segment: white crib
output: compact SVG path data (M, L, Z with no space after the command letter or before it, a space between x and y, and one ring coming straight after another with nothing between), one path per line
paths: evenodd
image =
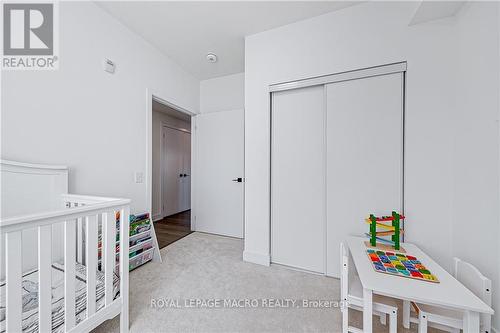
M130 200L68 194L68 168L61 166L38 165L1 160L1 218L0 222L1 276L4 295L0 295L3 302L0 314L6 319L1 322L3 331L10 332L62 332L88 332L104 321L120 314L120 332L128 332L129 232ZM24 278L36 278L38 291L25 295L26 286L37 285ZM60 290L53 287L54 279L58 279L58 273ZM119 232L119 244L117 240L117 218L119 212ZM119 245L119 266L116 262L116 249ZM36 308L27 303L31 298L35 300ZM101 260L97 260L99 244L101 248ZM29 316L22 309L31 306ZM54 293L60 293L61 297L55 301ZM56 321L56 315L61 315Z

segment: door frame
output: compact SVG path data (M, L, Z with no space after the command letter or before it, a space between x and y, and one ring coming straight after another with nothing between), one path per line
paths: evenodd
M147 88L146 91L146 106L145 110L146 122L146 192L146 206L151 218L153 217L152 213L152 176L153 170L152 155L152 104L153 100L170 107L178 111L191 116L191 131L193 134L194 118L196 113L175 104L171 102L161 94L153 89ZM195 164L194 154L193 139L191 145L191 167L193 168ZM191 197L193 194L193 179L191 179ZM193 227L193 214L191 214L191 224Z
M159 196L161 201L162 205L160 212L161 218L165 217L164 203L163 200L165 188L164 189L165 183L164 175L163 171L165 167L165 158L164 154L165 142L165 128L176 130L182 132L191 134L191 130L187 130L183 128L170 125L163 121L161 123L162 129L160 133L160 172L161 187ZM190 153L193 154L192 149L192 143ZM192 161L191 164L191 169L192 167ZM191 190L192 192L192 185ZM192 170L191 173L192 175Z

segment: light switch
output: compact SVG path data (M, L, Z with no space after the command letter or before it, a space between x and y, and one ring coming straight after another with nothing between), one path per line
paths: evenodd
M142 172L135 172L135 183L143 183L144 179L144 176Z

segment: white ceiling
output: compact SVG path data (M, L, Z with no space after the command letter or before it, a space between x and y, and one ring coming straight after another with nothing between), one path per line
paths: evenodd
M244 37L249 35L350 6L356 3L352 1L271 1L242 2L234 1L218 2L204 1L200 2L134 1L108 1L96 3L102 8L159 49L186 70L200 79L205 79L242 72L244 71ZM218 63L208 63L205 57L208 52L214 52L219 58Z

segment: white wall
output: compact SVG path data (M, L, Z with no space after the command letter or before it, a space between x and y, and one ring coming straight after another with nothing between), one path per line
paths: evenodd
M236 74L200 81L200 112L204 113L233 110L239 110L244 109L244 73L240 73Z
M132 198L132 211L145 211L147 207L146 183L138 184L134 183L134 171L144 172L146 180L146 122L147 88L151 89L160 97L191 112L199 112L199 81L91 2L60 2L60 68L56 71L2 72L2 91L1 138L2 158L38 163L61 164L70 166L69 192L86 194L125 197ZM116 62L116 73L112 76L101 69L104 56Z
M454 90L453 80L454 64L450 60L453 56L454 21L448 19L407 27L418 4L404 2L384 3L377 2L362 4L251 36L246 38L245 53L245 116L246 150L245 161L246 179L245 190L245 249L244 258L260 258L261 263L269 260L269 105L268 86L271 84L401 61L408 61L407 111L406 145L407 151L406 203L408 240L414 241L447 266L451 254L452 192L451 153L453 145L452 130L447 126L454 111L450 102L453 98Z
M245 48L245 131L246 135L245 160L246 179L245 190L245 259L264 264L269 262L269 101L268 86L271 84L401 61L408 61L406 119L406 168L405 201L407 220L407 240L416 243L446 268L451 268L451 258L456 253L454 223L456 217L454 200L465 195L456 193L454 166L457 154L455 121L458 113L456 96L461 92L455 81L461 77L456 68L459 64L473 70L477 63L468 63L466 58L459 60L457 55L461 18L449 18L412 26L408 26L418 3L400 2L387 3L373 2L359 5L247 37ZM488 223L492 231L498 223L498 209L492 206L496 197L492 186L498 183L498 162L494 162L498 152L498 137L494 139L492 102L488 100L488 109L475 108L475 113L482 113L471 129L471 136L478 135L474 142L484 149L479 155L493 154L486 162L492 164L473 171L486 173L482 176L492 182L489 186L477 185L488 197L488 203L483 203L483 195L468 197L470 207L487 209L480 214L490 216ZM494 29L479 45L486 48L471 53L471 58L498 46L498 38L493 40ZM484 66L493 66L492 72L498 73L498 52L482 60L487 62ZM467 98L474 104L481 89L489 82L474 82L477 90ZM493 80L493 86L483 90L498 98L498 82ZM471 7L493 6L497 4L474 3ZM499 20L494 9L488 20ZM477 29L470 38L481 32ZM484 42L494 44L487 48Z
M191 131L191 123L187 121L175 118L161 112L153 111L152 118L152 217L155 219L161 216L161 211L161 150L162 130L163 124L184 130Z
M495 310L500 313L500 266L490 261L491 256L500 254L500 239L498 206L499 202L499 177L498 173L499 167L498 121L500 104L499 99L499 79L500 70L498 6L495 2L479 5L466 5L458 17L458 29L457 98L455 122L453 220L453 254L472 263L484 274L493 280L493 297ZM496 315L495 327L500 330L500 314Z
M458 17L440 20L408 27L417 3L377 3L363 4L251 36L246 38L245 96L246 114L245 122L246 141L245 244L244 259L265 264L269 262L269 84L401 61L408 61L406 119L406 190L407 240L416 243L445 267L451 268L451 256L458 255L471 261L498 283L498 266L491 262L491 257L482 257L487 253L499 253L498 171L499 62L498 3L469 3ZM497 292L494 296L497 310L499 297ZM499 315L494 322L499 329ZM471 222L474 232L467 226Z

